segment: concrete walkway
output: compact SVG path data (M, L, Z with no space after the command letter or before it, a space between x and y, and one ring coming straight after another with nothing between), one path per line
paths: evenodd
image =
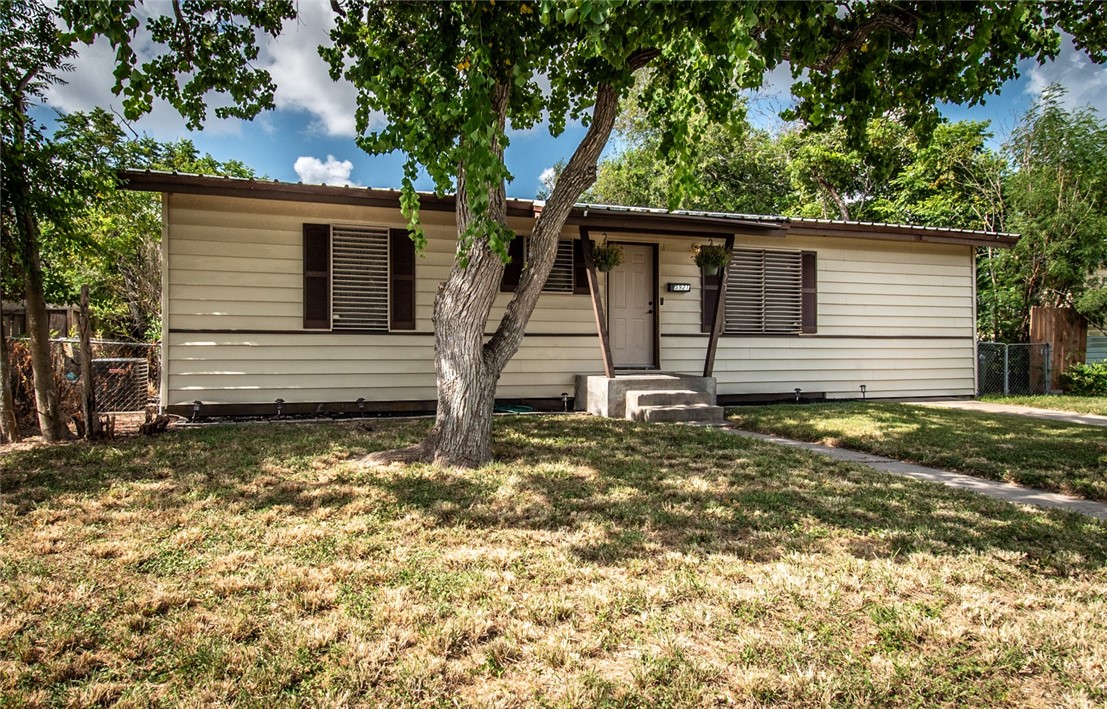
M1073 423L1107 427L1107 416L1044 409L1017 405L1003 404L972 400L944 400L942 401L920 401L904 402L914 405L928 407L965 410L988 413L1007 414Z
M1107 504L1035 489L907 463L884 457L835 447L735 429L723 428L731 434L801 449L845 461L859 463L874 470L936 483L973 492L996 499L1012 503L1060 509L1083 514L1107 521Z

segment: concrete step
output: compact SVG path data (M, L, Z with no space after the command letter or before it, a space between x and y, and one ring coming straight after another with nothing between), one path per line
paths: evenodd
M674 390L635 390L626 392L625 418L636 421L646 420L645 413L648 409L664 408L668 407L709 406L715 403L712 395L705 392L688 389L676 389Z
M709 404L687 404L683 405L657 406L641 408L642 417L640 420L647 422L685 422L708 423L720 423L724 422L723 407Z
M665 406L687 404L714 404L714 398L706 392L684 389L683 390L661 391L629 391L626 395L626 405L628 413L633 409L650 406Z
M632 392L669 392L673 391L701 393L709 396L708 402L713 402L716 391L716 382L714 378L658 372L642 373L620 373L614 378L608 378L601 375L576 375L576 406L578 410L585 410L594 415L616 418L627 418L627 393Z

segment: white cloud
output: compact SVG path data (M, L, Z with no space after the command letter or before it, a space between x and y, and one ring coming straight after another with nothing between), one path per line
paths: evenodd
M277 109L306 111L313 119L312 129L329 136L351 137L355 135L356 90L346 80L332 81L327 66L316 50L319 45L329 43L329 32L333 24L333 13L325 2L305 1L298 3L299 18L286 23L281 36L262 45L257 65L269 71L277 87L274 99ZM74 71L62 76L68 83L52 87L47 94L47 104L66 112L83 111L99 106L122 113L122 99L110 93L114 82L115 54L109 43L101 37L91 46L80 45ZM136 128L158 139L173 139L186 133L185 122L170 105L155 99L153 111L138 122ZM211 96L209 100L209 118L203 130L217 134L241 134L245 122L239 119L217 119L210 109L226 103L226 97ZM151 41L145 27L145 18L155 13L139 5L138 13L144 21L132 45L140 62L150 58L161 48ZM384 117L376 113L371 120L372 128L384 125Z
M325 135L343 137L356 136L356 89L346 80L333 81L330 77L328 66L318 54L318 46L329 44L329 33L334 23L333 11L323 2L302 2L298 4L299 18L286 22L281 35L263 48L259 61L270 73L277 86L275 102L277 108L307 111L314 119L313 128ZM375 113L371 119L371 127L380 127L385 123L381 115Z
M349 180L353 167L352 161L347 160L339 161L332 155L327 155L326 163L312 156L299 156L294 164L294 169L302 182L308 184L320 184L346 186L361 186Z
M1100 117L1107 117L1107 67L1094 64L1087 57L1085 53L1075 48L1070 37L1065 35L1060 53L1056 59L1039 66L1035 64L1027 72L1028 82L1025 92L1037 99L1051 83L1059 83L1068 90L1061 104L1070 110L1090 105L1099 113Z

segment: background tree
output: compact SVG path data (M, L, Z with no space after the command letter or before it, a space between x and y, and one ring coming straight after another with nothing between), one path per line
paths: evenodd
M1079 304L1095 317L1096 283L1092 278L1098 269L1107 267L1107 142L1107 124L1088 108L1068 110L1061 105L1062 91L1051 86L1021 119L1004 147L1013 167L1004 189L1006 229L1023 235L1015 248L988 256L981 269L993 280L981 301L983 322L992 322L997 339L1018 342L1028 341L1030 308L1037 305L1065 307Z
M68 62L75 56L72 36L58 30L54 12L40 3L17 0L0 0L0 43L4 48L4 59L0 73L0 131L2 135L2 190L5 197L0 210L11 273L19 279L25 304L35 384L36 411L43 439L53 442L69 433L60 415L56 384L53 379L40 242L42 220L47 217L57 226L57 238L70 238L73 234L68 214L81 192L93 190L103 175L96 173L96 165L79 166L65 159L62 147L52 143L44 134L41 126L27 115L30 105L39 101L48 86L60 81L60 74L72 68Z
M232 105L215 109L218 115L247 117L273 105L273 85L266 73L251 67L258 55L257 40L266 33L273 36L293 10L288 0L255 3L249 0L174 2L169 16L144 9L150 36L159 54L140 64L130 45L139 26L134 3L64 3L57 9L38 0L0 0L0 43L5 49L0 75L0 127L3 143L3 221L12 274L20 281L26 306L39 426L45 440L52 441L68 434L65 422L60 418L56 385L53 380L45 305L46 274L42 261L44 235L56 246L64 241L81 239L74 225L74 214L112 178L104 162L88 162L66 152L81 147L77 142L52 140L28 110L40 101L48 85L61 81L76 54L74 44L106 36L117 49L117 76L128 114L135 117L151 109L154 94L167 99L197 127L206 115L205 95L212 91L230 93ZM61 21L64 15L72 31L66 31ZM48 235L41 228L46 222L52 226Z
M782 214L788 204L791 191L784 152L768 132L752 128L743 122L736 128L707 125L696 131L697 138L689 149L695 153L691 174L681 190L676 183L678 177L672 164L659 154L657 138L624 134L630 145L617 155L600 163L595 185L583 195L586 201L601 203L735 212L751 214ZM670 198L679 191L679 196L675 202Z

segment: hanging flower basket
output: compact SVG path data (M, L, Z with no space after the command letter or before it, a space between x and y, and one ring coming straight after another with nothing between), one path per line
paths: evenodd
M715 275L730 262L730 252L722 245L716 245L710 242L706 244L695 244L692 248L692 260L708 275Z
M609 244L606 240L601 244L594 244L592 248L592 254L593 262L597 270L601 272L609 272L623 262L623 252L621 247L616 244Z

